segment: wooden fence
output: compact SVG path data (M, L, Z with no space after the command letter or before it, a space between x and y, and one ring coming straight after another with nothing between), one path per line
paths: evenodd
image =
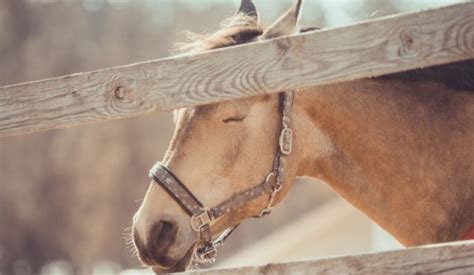
M474 241L465 241L416 247L393 251L378 253L315 260L301 261L287 263L269 264L261 266L196 271L187 273L195 275L203 274L210 275L214 274L218 275L241 274L421 274L474 274Z
M0 87L0 136L13 135L132 116L157 110L167 110L187 106L205 104L226 100L311 86L370 77L474 58L474 1L430 10L391 16L368 21L345 27L294 35L271 40L191 55L170 58L56 78L4 87Z

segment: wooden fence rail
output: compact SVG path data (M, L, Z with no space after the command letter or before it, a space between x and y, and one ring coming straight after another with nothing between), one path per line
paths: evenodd
M385 17L344 27L296 35L192 55L176 57L56 78L4 87L0 87L0 136L12 135L76 125L110 119L128 117L156 110L168 110L180 107L203 104L315 85L319 85L381 75L474 58L474 2L468 2L431 10Z
M210 275L214 274L218 275L241 274L474 274L474 241L466 241L462 242L456 242L417 247L394 251L370 254L339 257L335 258L302 261L287 263L269 264L261 266L206 270L189 272L189 274L197 275L201 274Z

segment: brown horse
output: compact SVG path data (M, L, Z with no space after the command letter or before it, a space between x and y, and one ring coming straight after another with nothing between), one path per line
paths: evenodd
M320 179L328 184L342 197L365 213L405 245L414 245L474 238L474 61L466 61L443 66L344 83L308 88L295 92L292 107L280 109L282 95L274 94L178 110L175 114L176 130L162 162L152 173L156 182L152 182L140 208L134 217L133 236L139 257L145 264L153 266L156 272L186 270L205 232L208 240L249 217L259 215L262 209L277 204L287 193L298 176L308 176ZM257 11L251 2L243 0L240 10L220 31L196 41L189 48L196 51L202 51L295 33L301 0L265 31L258 23ZM283 154L277 148L285 111L289 112L290 126L293 131L292 149L279 166L285 176L276 192L263 192L250 196L273 169L275 161ZM210 221L198 220L210 226L200 232L190 220L194 207L196 199L209 208L228 202L233 205ZM189 191L176 191L184 183ZM268 200L271 194L276 195L273 200ZM197 199L189 198L191 192ZM169 180L170 186L162 183ZM274 184L277 179L268 179ZM164 178L156 174L167 174Z

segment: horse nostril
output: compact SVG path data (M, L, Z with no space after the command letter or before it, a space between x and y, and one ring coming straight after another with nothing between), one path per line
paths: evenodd
M167 251L174 241L177 234L177 226L170 222L166 221L160 221L151 229L149 242L150 242L149 248L154 255L159 256L156 258L161 258L165 255Z
M157 264L163 267L169 267L176 263L176 259L172 259L168 254L169 249L176 239L178 228L175 224L167 221L160 221L151 228L146 242L142 241L137 231L133 231L133 239L138 252L139 259L144 263L151 266Z

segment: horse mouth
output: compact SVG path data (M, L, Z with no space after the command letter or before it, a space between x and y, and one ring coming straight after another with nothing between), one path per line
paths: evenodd
M165 273L182 272L187 270L190 266L192 262L194 251L194 246L188 250L188 251L183 258L170 267L164 267L160 265L154 265L153 264L152 269L156 274Z

